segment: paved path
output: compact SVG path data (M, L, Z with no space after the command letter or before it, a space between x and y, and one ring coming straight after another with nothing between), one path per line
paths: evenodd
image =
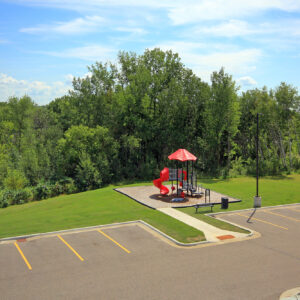
M182 222L203 232L205 236L207 241L213 242L220 241L219 237L230 235L237 238L244 237L248 235L246 234L229 231L220 229L200 220L193 217L178 210L179 209L169 208L159 208L156 210L158 210Z

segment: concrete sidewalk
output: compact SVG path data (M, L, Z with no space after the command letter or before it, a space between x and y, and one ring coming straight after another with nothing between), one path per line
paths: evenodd
M200 220L193 217L178 210L179 209L169 208L159 208L156 210L158 210L182 222L203 232L205 236L207 241L212 242L220 242L220 237L226 236L230 235L236 238L240 238L245 237L248 235L246 234L229 231L220 229Z

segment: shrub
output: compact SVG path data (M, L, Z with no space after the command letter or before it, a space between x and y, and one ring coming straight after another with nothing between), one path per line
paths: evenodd
M55 184L51 186L51 193L50 191L51 197L53 197L57 196L63 193L64 191L64 186L58 182L55 183Z
M50 185L49 185L45 183L41 183L34 187L33 191L34 195L34 200L40 200L45 199L51 196L51 189Z
M8 172L7 176L4 180L4 187L9 190L18 190L23 189L26 184L27 184L27 180L25 176L21 171L17 170L13 170L9 169Z
M27 189L18 190L13 192L13 203L11 203L12 205L15 204L21 204L26 203L31 200L32 200L33 196L31 190L27 188Z
M2 192L0 200L0 207L6 207L9 205L11 205L22 204L31 200L32 198L32 194L30 190L31 189L26 188L28 189L16 190L17 191L7 189Z
M66 194L72 194L77 192L78 190L78 189L73 180L72 181L65 185L64 189Z
M246 162L241 158L243 157L240 157L231 162L231 169L229 171L229 177L237 177L241 175L246 175L247 173L247 162Z
M8 206L8 204L6 192L5 190L2 190L0 196L0 208L4 208Z

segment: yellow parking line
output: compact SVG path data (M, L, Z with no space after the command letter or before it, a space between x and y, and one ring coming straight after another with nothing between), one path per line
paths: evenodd
M99 229L98 232L99 232L109 239L125 251L125 252L130 253L131 253L130 251L116 241L112 238Z
M25 262L29 270L32 270L32 268L25 256L17 243L16 241L14 244L19 252L21 256Z
M288 228L280 226L276 224L271 223L263 220L252 217L251 219L259 221L273 226L286 230L288 230ZM236 213L237 215L242 216L246 218L250 218L249 217L238 213Z
M289 219L297 222L300 222L300 220L292 217L287 216L277 213L269 211L264 210L263 212L274 215Z
M71 251L82 261L84 261L84 260L71 246L59 235L56 236L64 243L64 244L68 246Z

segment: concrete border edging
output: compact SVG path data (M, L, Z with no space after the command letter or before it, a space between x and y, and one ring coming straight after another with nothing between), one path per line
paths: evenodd
M208 241L204 241L192 243L184 243L180 242L166 234L161 231L153 226L142 220L137 221L139 222L153 230L174 243L180 246L188 247L200 245L205 244L210 244L213 242Z
M31 238L35 237L51 235L56 234L71 232L78 232L83 231L90 230L103 227L110 227L124 225L135 223L138 221L128 221L126 222L122 222L109 224L97 225L85 227L75 228L62 230L47 232L43 233L39 233L24 235L11 237L3 238L0 239L0 243L6 241L21 239Z
M156 208L151 207L151 206L139 201L136 199L123 192L118 190L117 188L113 188L113 190L123 195L128 197L133 200L139 203L140 204L141 204L151 209L157 210L156 209Z
M126 225L141 224L147 227L152 231L156 232L158 234L162 237L168 240L174 245L175 245L187 248L193 248L194 246L207 245L205 246L212 245L218 245L223 243L221 241L217 242L203 241L191 243L184 243L180 242L146 222L142 220L134 220L136 221L131 221L115 223L110 224L98 225L86 227L76 228L50 232L33 234L11 237L4 238L0 239L0 243L5 242L14 241L20 239L26 239L38 237L43 237L55 235L65 233L72 233L88 231L99 228L112 228L118 226ZM245 240L251 237L253 237L255 232L245 228L242 228L251 232L243 238L237 240L240 241Z

